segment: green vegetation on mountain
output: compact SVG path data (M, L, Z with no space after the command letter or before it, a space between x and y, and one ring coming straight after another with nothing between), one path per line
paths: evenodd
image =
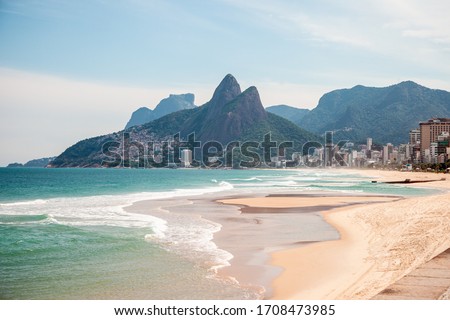
M81 141L69 148L49 164L54 167L84 167L101 166L105 160L109 166L118 166L117 160L123 156L128 157L122 164L130 163L133 157L139 165L145 162L145 157L164 157L181 143L174 140L177 134L182 142L195 133L195 139L202 147L206 142L215 141L222 144L225 150L227 143L238 140L240 144L251 140L260 146L269 132L271 141L276 141L277 146L283 142L294 142L287 152L288 157L294 152L299 152L306 141L323 141L311 131L322 136L325 131L333 131L335 143L339 140L350 140L354 142L362 142L368 137L372 137L375 143L384 144L390 142L396 144L407 142L409 130L418 127L419 122L434 117L450 117L450 93L442 90L432 90L410 81L383 88L372 88L361 86L333 91L324 95L316 108L310 111L282 105L270 107L265 110L261 103L258 91L254 86L242 92L238 83L232 75L227 75L216 89L210 101L198 108L188 108L162 116L157 119L144 124L130 127L126 130L104 136L91 138ZM193 95L180 95L175 98L180 98L193 104ZM127 137L127 147L133 149L129 153L124 150L125 137ZM233 158L245 159L245 155L233 154ZM262 155L262 149L256 148L255 152ZM161 151L165 145L170 145L169 149ZM172 161L176 161L178 156L172 156ZM171 95L168 99L173 100L175 96ZM230 156L222 153L223 158ZM156 144L155 150L150 148ZM163 107L166 102L160 102Z
M284 118L298 125L300 125L301 121L304 117L310 110L306 109L302 109L286 105L274 105L276 106L271 106L266 108L266 111L274 114Z
M7 167L11 168L20 167L24 167L37 168L41 167L42 168L46 167L49 163L55 159L55 157L45 157L47 158L34 159L29 161L24 164L18 163L12 163L7 166Z
M271 141L278 143L292 141L293 145L289 153L300 151L302 146L306 141L319 139L318 137L302 129L285 119L265 111L261 103L258 91L254 86L242 92L235 78L231 75L227 75L218 86L213 95L212 99L201 107L175 112L140 126L134 126L120 132L104 136L87 139L79 142L66 150L50 164L54 167L72 167L101 166L103 161L109 161L111 157L115 158L124 155L127 164L134 158L140 164L144 162L144 148L150 148L149 144L159 144L160 148L151 149L152 156L165 155L163 151L158 150L168 141L172 141L171 148L176 147L178 142L173 142L175 134L179 133L181 141L186 141L189 135L195 133L195 140L199 142L201 146L210 141L215 141L222 144L225 151L228 142L235 141L243 142L252 141L259 145L267 134L271 134ZM127 159L124 144L129 142L132 149ZM119 165L118 161L109 162L111 166Z
M384 144L389 143L398 144L407 142L409 130L417 128L420 122L433 117L450 117L450 93L442 90L433 90L419 85L410 81L406 81L399 84L383 88L372 88L359 85L349 89L336 90L326 94L320 99L318 106L303 117L299 124L305 129L322 135L325 131L334 131L335 140L346 139L356 142L364 141L368 137L372 137L376 142Z
M67 149L49 164L50 167L97 167L101 166L102 162L105 158L102 152L103 145L108 142L119 140L121 137L120 133L113 134L90 138L80 141Z

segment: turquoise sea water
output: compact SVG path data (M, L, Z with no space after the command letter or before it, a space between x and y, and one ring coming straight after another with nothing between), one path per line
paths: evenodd
M303 191L328 191L400 195L426 195L435 191L395 185L372 184L369 178L334 171L300 170L189 170L154 169L148 170L0 168L0 298L5 299L227 299L258 298L254 291L217 279L210 269L212 262L199 261L215 255L227 260L227 255L211 242L212 234L221 228L214 223L205 223L188 227L189 222L171 229L164 220L149 215L128 213L123 208L139 200L156 199L170 199L174 197L208 194L217 196L251 190L262 192ZM184 254L152 240L168 236L173 242L184 241ZM196 259L186 258L195 255Z

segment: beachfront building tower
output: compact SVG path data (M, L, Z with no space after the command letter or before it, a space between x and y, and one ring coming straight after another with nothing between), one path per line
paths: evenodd
M434 118L424 122L420 122L420 149L422 158L422 162L427 162L430 160L429 156L431 156L431 148L432 144L437 142L440 135L445 132L450 132L450 118Z
M420 129L412 129L414 130L410 130L409 135L409 144L413 146L418 145L420 145Z
M333 149L333 133L332 131L328 131L326 132L325 133L325 166L332 166L333 158L334 158Z
M188 149L184 149L182 150L181 151L181 165L184 167L188 167L191 165L192 161L192 150Z
M383 164L385 165L390 163L393 158L394 146L390 143L386 144L388 145L383 146Z
M370 151L372 150L372 138L368 137L370 138L367 138L367 150Z
M419 162L421 158L420 151L420 129L414 129L409 131L409 150L410 156L408 157L411 161L413 163L417 163Z

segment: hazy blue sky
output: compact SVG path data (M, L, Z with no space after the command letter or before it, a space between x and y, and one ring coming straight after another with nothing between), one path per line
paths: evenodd
M311 108L315 107L321 95L331 90L362 84L368 86L385 86L407 80L412 80L429 87L450 90L450 0L364 0L354 1L324 0L285 0L281 1L243 0L175 1L145 0L76 0L0 0L0 166L10 162L60 154L67 147L84 138L122 129L132 112L139 106L153 107L171 93L194 92L197 105L206 102L221 79L229 72L236 76L243 89L253 84L258 88L264 105L283 104Z

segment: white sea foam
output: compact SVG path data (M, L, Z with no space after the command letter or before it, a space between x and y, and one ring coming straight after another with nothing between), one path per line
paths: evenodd
M47 203L48 201L49 200L37 199L35 200L25 201L6 203L0 203L0 206L3 207L10 207L26 205L42 205Z
M234 186L230 183L225 181L221 181L219 184L220 187L221 185L222 189L223 190L230 190L234 188Z
M258 177L252 177L250 178L238 178L230 179L230 181L262 181L264 180Z
M219 224L203 218L199 208L195 206L189 207L193 202L186 202L186 197L176 198L168 202L158 202L154 202L152 208L152 202L145 203L149 210L164 222L162 232L155 232L145 235L145 240L159 245L168 251L184 257L192 261L197 264L200 264L214 272L223 267L230 265L229 261L233 258L232 254L217 247L213 240L214 234L220 230L222 226ZM189 195L203 194L205 191L193 190L189 192L185 189L182 194ZM232 185L226 182L219 182L221 190L227 190L232 188ZM210 188L208 192L215 190Z
M171 212L169 220L163 237L156 235L146 235L146 240L159 244L168 251L173 252L197 263L203 261L207 264L206 267L215 273L219 269L230 265L229 261L233 258L232 254L217 247L213 241L213 235L220 230L221 225L214 222L190 215L179 215Z
M190 215L170 212L167 216L160 217L126 212L123 208L139 201L164 199L194 196L210 193L232 190L234 188L257 189L262 187L271 190L290 188L298 190L315 190L326 188L327 184L312 186L306 182L310 180L321 180L317 177L313 177L290 174L278 176L255 176L241 179L237 178L224 181L216 179L211 179L213 185L207 188L185 189L157 192L146 192L113 196L109 195L71 198L58 198L45 200L41 199L4 204L0 205L0 214L13 215L46 215L47 218L31 223L55 223L72 226L108 226L134 228L147 228L151 230L145 234L145 241L157 243L168 250L184 256L195 261L209 261L211 270L216 271L220 268L228 265L233 256L229 253L217 247L212 240L214 233L220 230L221 225Z
M38 225L53 224L57 224L58 222L53 216L49 214L50 215L20 215L19 219L12 219L8 221L0 221L0 225Z
M268 188L271 187L278 187L283 186L281 187L297 186L298 184L296 181L292 180L286 180L288 181L282 180L272 180L270 181L266 181L255 183L251 182L247 182L241 183L234 185L237 187L255 187L259 188L264 187Z
M195 247L201 252L201 246L209 246L208 242L212 243L209 239L215 231L209 226L204 230L199 226L191 226L191 230L180 239L175 236L176 232L180 233L185 225L181 225L178 229L169 228L166 220L149 215L126 212L124 208L136 202L144 200L152 200L202 195L203 194L231 190L233 185L222 180L214 186L208 188L186 189L158 192L146 192L122 195L104 195L85 197L42 199L1 204L0 209L0 215L23 216L30 216L45 215L45 219L29 219L3 222L2 224L49 224L54 223L71 226L105 226L135 228L148 228L152 230L145 237L146 241L158 240L175 243L183 242L192 244L196 241ZM169 236L165 235L169 229ZM203 248L206 252L209 248Z
M351 187L358 186L358 184L356 183L338 182L330 182L326 183L321 183L323 184L318 183L313 185L319 187L325 187L323 188L330 187Z

